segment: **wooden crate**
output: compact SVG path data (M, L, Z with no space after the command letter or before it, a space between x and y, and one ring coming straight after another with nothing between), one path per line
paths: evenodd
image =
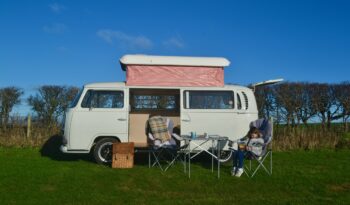
M133 142L131 143L114 143L113 146L112 167L113 168L132 168L134 163L134 144Z

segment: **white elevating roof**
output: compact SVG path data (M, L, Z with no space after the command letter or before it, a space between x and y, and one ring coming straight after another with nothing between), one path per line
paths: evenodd
M252 84L250 85L253 87L261 86L264 85L269 85L278 83L283 81L285 79L280 78L279 79L267 80L265 81Z
M195 57L173 56L163 56L143 55L124 55L120 60L121 66L122 64L122 69L125 70L125 66L128 65L159 65L182 66L195 66L216 67L226 67L230 65L230 61L225 58L219 57Z

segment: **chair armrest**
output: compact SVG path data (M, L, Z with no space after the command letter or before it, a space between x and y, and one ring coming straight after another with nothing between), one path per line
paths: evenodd
M186 139L185 139L182 137L174 133L172 133L172 136L175 140L177 144L178 148L178 150L180 150L184 149L188 147L189 143L186 143Z
M265 144L269 144L272 140L272 136L268 136L264 137Z
M179 141L185 140L183 138L175 133L172 133L172 137Z
M155 140L155 139L151 133L148 133L148 138L153 141Z

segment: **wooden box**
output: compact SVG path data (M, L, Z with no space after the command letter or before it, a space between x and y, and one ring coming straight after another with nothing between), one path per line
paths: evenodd
M112 168L132 168L134 163L134 144L133 142L131 143L114 143L113 146L112 165Z

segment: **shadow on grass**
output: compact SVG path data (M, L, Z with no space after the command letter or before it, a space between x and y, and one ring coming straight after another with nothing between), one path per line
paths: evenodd
M46 141L40 150L41 156L50 158L50 159L58 161L75 161L82 160L94 163L94 161L90 154L67 154L63 153L60 151L60 147L62 143L62 136L58 135L53 135Z
M92 154L69 154L63 153L60 151L60 147L62 143L62 137L59 135L53 135L46 141L40 150L41 156L50 158L51 159L57 161L77 161L81 160L93 163L95 163ZM195 158L190 162L193 164L199 164L204 167L210 169L211 169L211 157L206 154L201 154ZM134 164L137 165L148 166L149 162L149 157L148 152L136 152L134 158ZM216 161L214 161L214 166L216 166ZM152 161L154 160L152 156Z
M62 136L58 135L53 135L46 141L40 150L41 156L50 158L51 159L57 161L77 161L81 160L93 163L95 163L94 159L91 153L89 154L70 154L62 153L60 149L60 147L62 143ZM135 164L142 165L147 165L148 167L148 153L135 153Z
M212 165L212 157L205 153L201 153L191 160L191 164L200 166L206 169L210 169L211 171ZM135 164L142 165L146 165L148 166L149 159L148 157L148 153L135 153ZM161 156L157 155L159 161L162 166L162 167L166 167L168 162L172 161L173 158L168 154L163 152ZM183 163L184 159L184 155L179 155L175 163ZM221 163L221 166L231 166L233 161L229 160L231 161L225 163ZM213 164L215 170L217 167L217 160L214 159ZM151 153L151 164L155 163L155 159Z
M203 152L197 156L193 159L191 160L191 164L197 164L203 167L203 168L210 169L212 168L212 157L206 153ZM228 160L230 161L224 163L220 163L222 167L223 166L231 166L232 164L232 159ZM217 161L215 158L213 161L213 167L215 171L217 168Z

